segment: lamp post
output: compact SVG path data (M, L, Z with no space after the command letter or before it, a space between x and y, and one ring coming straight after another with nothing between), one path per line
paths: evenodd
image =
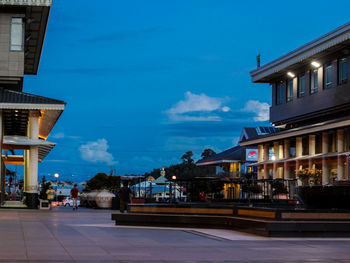
M174 176L173 174L172 179L174 182L174 200L176 200L176 178L177 178L175 174Z
M59 174L57 173L55 173L54 176L56 179L56 204L57 202L57 198L58 184L58 180Z

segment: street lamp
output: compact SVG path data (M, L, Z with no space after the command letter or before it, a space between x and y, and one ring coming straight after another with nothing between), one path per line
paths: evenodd
M57 198L58 184L58 180L59 174L57 173L55 173L54 176L56 179L56 204L57 202Z
M174 176L173 174L172 179L174 182L174 198L176 201L176 180L177 178L175 174Z

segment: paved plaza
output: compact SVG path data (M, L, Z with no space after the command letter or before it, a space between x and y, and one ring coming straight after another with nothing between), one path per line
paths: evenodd
M77 212L73 212L70 208L55 208L49 211L11 210L0 209L0 262L142 262L288 262L350 262L350 239L340 238L336 239L286 238L268 238L255 236L227 230L185 229L140 227L127 227L115 226L111 219L111 212L104 210L81 209Z

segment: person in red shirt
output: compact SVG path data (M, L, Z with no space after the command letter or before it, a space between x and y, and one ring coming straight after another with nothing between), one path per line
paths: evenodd
M77 184L75 184L73 189L71 189L71 196L73 200L73 210L77 210L78 208L77 202L78 198L78 194L79 192L77 188Z

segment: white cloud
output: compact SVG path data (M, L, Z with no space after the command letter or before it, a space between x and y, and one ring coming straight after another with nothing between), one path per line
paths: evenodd
M223 102L224 104L225 99L221 98L210 97L203 93L198 95L192 93L188 91L185 94L185 99L180 101L167 111L168 116L170 120L175 121L220 121L221 119L220 117L212 113L218 110L225 112L229 111L231 109L226 106L222 107Z
M51 137L55 139L60 139L65 137L64 133L62 132L58 132L60 133L56 133Z
M97 141L89 142L79 147L79 150L81 154L81 158L86 161L96 163L105 163L109 165L113 165L117 163L114 159L113 155L107 151L109 147L106 139L102 138L103 139L98 139Z
M268 121L269 119L269 109L270 107L268 103L256 101L257 100L249 100L245 105L245 106L242 110L242 111L251 113L255 113L257 115L254 117L254 121Z

